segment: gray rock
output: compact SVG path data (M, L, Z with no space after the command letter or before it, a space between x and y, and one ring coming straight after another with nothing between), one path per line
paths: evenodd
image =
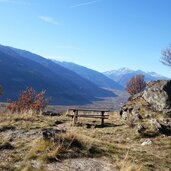
M56 138L55 137L56 134L65 133L66 131L62 129L43 129L42 131L42 135L43 139L47 140L52 138Z
M154 119L151 119L150 123L151 121L151 126L153 126L158 132L161 128L161 125L157 120L153 118Z
M153 142L149 139L147 139L140 145L144 146L147 145L151 145L152 143Z
M121 116L122 118L122 119L126 120L128 118L128 114L130 113L124 111Z
M142 135L146 129L143 125L139 124L136 130L136 134L138 135Z
M56 136L55 135L55 134L54 130L53 130L47 129L49 130L43 130L42 133L43 139L48 140L46 139L50 139Z
M147 86L146 90L144 91L142 96L152 107L154 109L157 111L161 111L171 109L171 80L157 80L159 81L154 81L149 83Z
M45 111L41 113L43 114L41 115L48 116L61 116L62 114L62 112L58 112L50 111Z
M170 124L166 123L164 126L164 124L160 124L156 119L151 119L151 121L152 127L153 125L156 130L157 131L162 134L169 136L171 135L171 129Z

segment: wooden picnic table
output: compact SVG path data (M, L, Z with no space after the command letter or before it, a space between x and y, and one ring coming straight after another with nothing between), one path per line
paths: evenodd
M89 109L83 108L71 108L69 109L68 110L68 116L71 116L73 119L73 123L76 124L78 120L78 117L91 118L100 118L101 120L101 125L104 125L104 119L108 119L109 115L110 114L104 114L110 112L109 110L103 109L91 109L87 108ZM79 112L87 112L92 114L79 114ZM69 114L72 112L74 114ZM96 113L100 113L100 115L98 114Z

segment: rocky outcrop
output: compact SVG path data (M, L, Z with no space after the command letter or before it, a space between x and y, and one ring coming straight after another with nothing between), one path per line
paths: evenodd
M170 136L171 134L171 114L171 80L157 80L159 81L155 81L148 83L147 87L144 91L129 98L126 104L122 107L120 111L120 115L124 123L128 125L130 127L134 127L137 129L135 130L137 135L145 135L146 137L147 133L146 132L154 131L157 135L161 133L162 134Z
M130 114L140 117L138 118L141 118L141 114L139 114L143 112L139 112L143 109L147 113L149 112L147 111L156 112L171 113L171 80L160 80L156 81L153 81L149 83L148 83L147 87L144 91L129 98L127 103L122 107L120 111L120 116L121 114L122 118L127 118L129 113Z
M159 81L154 81L149 83L146 90L143 93L142 97L157 111L162 111L166 112L171 111L171 80L157 80Z
M127 103L123 106L121 107L120 111L120 115L123 120L126 120L131 117L129 116L131 115L134 120L137 121L141 120L143 118L142 113L144 116L144 108L146 109L145 111L149 111L147 110L151 107L150 106L142 97L142 93L137 95L136 95L129 98ZM143 107L143 113L142 110L142 105Z

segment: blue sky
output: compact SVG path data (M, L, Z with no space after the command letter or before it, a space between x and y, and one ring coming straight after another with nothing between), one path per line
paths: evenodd
M170 20L171 16L171 0L0 0L0 44L11 46L22 49L28 50L48 58L56 59L62 61L70 61L100 71L105 71L125 67L133 69L141 69L147 71L153 71L171 77L171 69L161 64L160 60L161 54L161 50L167 47L171 42L171 24Z

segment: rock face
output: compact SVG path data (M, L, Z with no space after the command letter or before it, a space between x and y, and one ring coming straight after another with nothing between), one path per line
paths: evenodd
M157 111L166 111L170 109L171 109L171 80L157 80L159 81L154 81L149 83L146 90L144 91L142 96L152 107L154 109Z
M149 104L146 102L142 96L142 93L140 93L135 95L131 97L130 97L125 105L121 107L120 111L120 115L123 120L125 120L130 119L130 115L131 117L134 121L138 121L142 119L143 118L141 114L142 113L141 109L142 111L142 105L144 109L145 108L149 108Z
M157 80L159 81L155 81L148 83L146 90L129 98L126 104L121 108L120 113L121 118L126 125L137 128L134 132L138 135L147 136L151 136L151 131L156 135L162 134L167 136L171 135L171 103L171 80Z

